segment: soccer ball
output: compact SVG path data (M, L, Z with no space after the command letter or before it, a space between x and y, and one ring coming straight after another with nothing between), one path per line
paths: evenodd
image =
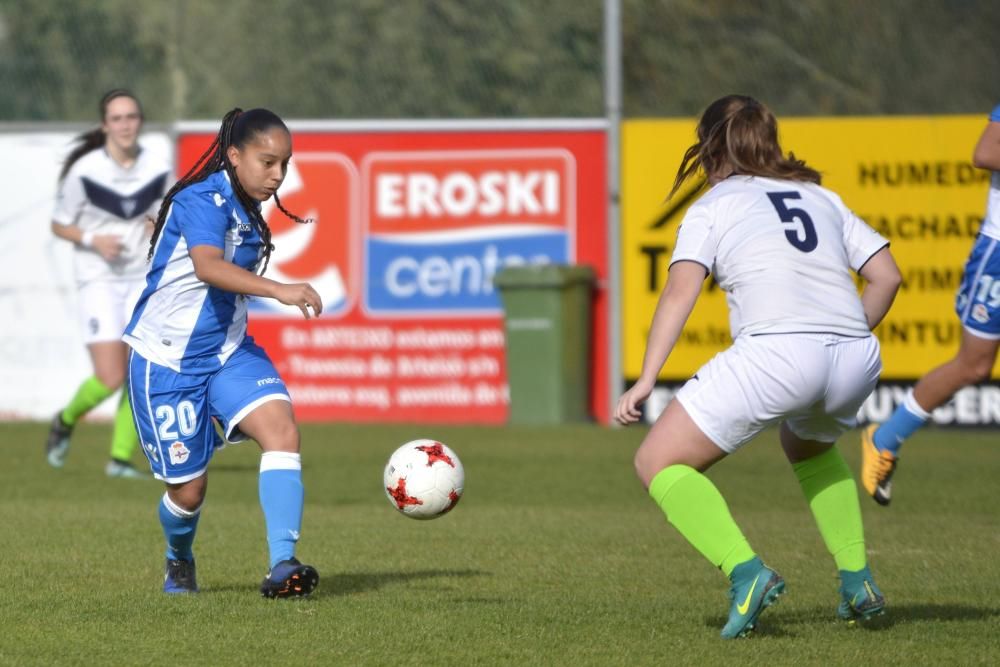
M384 470L384 486L388 499L397 510L408 517L425 520L439 517L450 511L458 502L463 492L464 482L464 468L456 454L442 443L427 439L419 439L404 444L391 455Z

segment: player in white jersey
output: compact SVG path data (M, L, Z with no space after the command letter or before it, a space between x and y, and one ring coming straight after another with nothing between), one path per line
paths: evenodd
M115 89L104 95L100 103L102 126L79 137L81 142L67 157L60 178L58 197L51 228L56 236L74 243L74 266L78 292L81 331L95 372L79 386L69 403L54 416L46 443L47 460L54 467L63 467L68 452L71 434L77 421L121 387L125 377L127 348L120 338L144 282L150 226L149 221L163 197L171 170L166 158L143 149L137 141L144 117L138 99L127 90ZM139 444L132 420L127 391L123 391L114 422L110 458L104 470L111 477L149 478L132 466L131 459Z
M135 421L153 474L168 486L158 508L166 543L165 593L196 593L195 560L192 547L207 484L207 467L215 449L223 444L214 424L219 424L227 441L256 440L262 450L259 479L259 496L266 524L271 569L259 588L265 597L307 596L319 582L316 570L294 558L300 531L304 497L301 476L300 438L286 386L266 353L247 334L247 298L265 297L299 307L306 318L321 314L321 299L309 283L284 284L263 277L272 250L270 229L261 214L259 205L273 196L277 207L298 222L305 222L285 210L275 194L285 177L292 152L291 134L278 116L265 109L228 112L211 147L165 197L154 227L146 285L122 339L133 349L129 359L129 385Z
M889 309L902 279L884 239L851 212L834 193L821 187L819 173L780 149L774 115L754 98L732 95L710 104L697 126L698 141L685 153L671 195L700 168L712 187L689 209L680 226L667 282L656 309L638 382L620 397L614 416L623 425L640 419L639 405L648 397L695 304L706 276L713 275L727 295L733 345L704 364L659 417L635 454L636 473L669 520L693 546L730 578L732 603L723 638L745 637L754 629L758 615L784 591L784 580L758 557L731 516L723 496L704 473L711 466L749 441L765 427L780 425L780 441L841 576L839 616L851 622L882 613L885 602L868 569L857 487L834 441L854 424L859 407L875 385L881 368L878 342L871 332ZM859 299L851 272L858 272L867 283Z
M959 349L953 358L925 374L907 395L888 420L882 425L872 424L863 431L861 440L862 456L861 475L864 488L880 505L887 506L891 500L892 479L898 463L899 450L906 439L924 425L935 409L945 404L959 390L967 386L989 380L1000 348L1000 104L992 112L974 150L973 163L977 168L992 170L984 219L965 266L962 281L957 292L955 308L963 327Z

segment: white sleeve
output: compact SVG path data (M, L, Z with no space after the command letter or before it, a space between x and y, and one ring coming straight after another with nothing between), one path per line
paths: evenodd
M688 209L678 229L675 249L671 257L670 265L683 260L694 261L702 265L711 273L715 261L717 250L717 245L715 241L711 216L706 206L697 204Z
M165 195L171 184L170 180L172 172L168 167L162 175L164 179L162 187L156 199L152 202L145 215L155 219L157 216Z
M75 224L79 215L87 201L81 178L77 172L72 168L58 186L55 208L52 218L54 222L64 225L71 225Z
M853 270L857 271L875 254L883 248L889 245L889 241L877 232L849 209L842 207L843 221L843 238L850 265Z
M156 160L159 173L156 178L163 177L162 187L156 199L152 203L145 215L156 218L166 193L174 183L173 174L173 164L164 156L156 153Z

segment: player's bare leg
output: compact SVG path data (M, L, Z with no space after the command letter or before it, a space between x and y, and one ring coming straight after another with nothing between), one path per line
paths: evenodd
M1000 340L982 338L964 328L960 345L955 357L924 375L889 419L882 425L872 424L862 432L862 458L861 479L866 492L882 505L888 505L891 500L892 479L898 465L899 451L906 439L925 424L933 410L945 404L960 389L989 379L1000 345Z
M674 399L655 422L635 454L634 461L636 472L645 487L649 488L652 479L665 468L672 465L686 465L700 472L704 472L721 459L728 455L706 436L690 417L680 402Z
M958 353L953 359L932 370L922 377L914 388L914 397L919 405L927 412L931 412L947 402L960 389L970 385L986 381L990 378L1000 344L1000 340L981 338L964 329Z
M712 482L702 473L727 454L708 438L694 422L679 401L674 399L651 429L635 456L636 473L673 526L704 556L731 579L731 603L728 620L721 633L724 638L745 637L754 630L759 614L783 593L785 583L778 573L765 566L753 550L732 517L724 499Z

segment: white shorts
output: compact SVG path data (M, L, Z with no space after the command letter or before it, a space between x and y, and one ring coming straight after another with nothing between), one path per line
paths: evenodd
M136 281L97 281L78 286L78 306L81 330L85 344L113 341L120 341L125 328L132 316L132 312L145 284L144 280Z
M731 347L712 358L679 390L676 397L702 432L727 453L732 453L765 428L785 421L792 432L802 439L831 442L856 425L858 409L875 387L881 370L880 347L876 337L854 338L825 334L776 334L739 337Z

